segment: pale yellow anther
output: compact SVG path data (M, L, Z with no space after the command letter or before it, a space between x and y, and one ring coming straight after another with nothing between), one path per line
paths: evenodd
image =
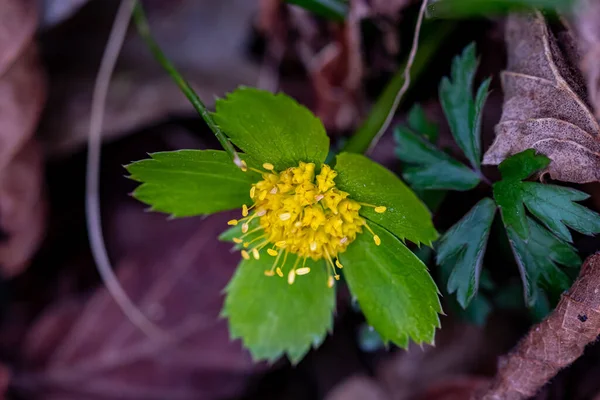
M242 250L241 253L242 256L245 260L249 260L250 259L250 255L249 254L246 250Z
M375 209L374 209L376 213L383 213L388 209L384 206L377 206L379 207L375 207Z
M379 236L378 235L374 235L373 238L374 241L377 246L379 246L381 244L381 240Z
M244 248L248 248L250 244L250 242L244 242L243 245Z
M327 285L330 289L331 288L334 286L335 282L334 278L332 277L334 276L329 276L328 279Z
M252 249L252 254L255 259L258 260L260 259L260 255L257 249L255 248Z
M296 271L296 275L300 276L308 274L310 272L310 268L308 267L301 267L303 268L298 268Z
M242 207L242 213L243 217L247 217L248 215L248 209L247 205L244 204Z
M340 279L340 275L336 275L334 276L335 280L339 280Z
M286 241L279 241L275 243L276 246L282 248L286 246Z
M340 262L340 261L336 259L335 264L340 270L341 268L342 270L343 266Z
M239 244L240 244L244 241L240 238L233 238L233 242Z
M261 217L265 215L266 214L266 210L260 210L255 214L259 217Z
M247 233L249 229L249 227L248 223L244 223L242 226L242 231L243 233Z
M226 223L229 224L227 225L234 226L238 224L238 220L234 219L230 220Z
M317 250L318 246L317 242L314 241L310 243L310 250L314 252L315 251Z
M248 170L247 163L243 160L241 160L241 169L244 173L245 172Z
M254 199L256 191L256 187L255 186L252 186L251 190L250 188L250 196L253 200Z
M322 194L318 194L320 195L315 196L315 201L318 202L324 198L324 195Z
M348 237L344 236L346 237L344 237L340 240L340 244L342 244L342 245L348 242Z
M282 271L281 268L277 267L276 270L276 272L279 277L283 277L284 276Z
M274 165L270 163L265 163L262 165L265 170L272 171L274 169Z
M286 221L290 219L291 218L291 214L289 213L283 213L279 215L279 219L282 221Z
M274 276L274 272L270 270L265 270L264 273L264 275L270 277Z
M287 280L290 285L294 283L296 274L294 270L290 270L288 274L288 276Z
M278 252L276 250L272 249L267 249L267 253L271 256L277 256L278 254Z
M274 195L277 194L278 190L278 189L276 186L272 188L269 193Z

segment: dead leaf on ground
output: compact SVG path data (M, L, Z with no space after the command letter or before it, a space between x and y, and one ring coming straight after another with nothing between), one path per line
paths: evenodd
M579 48L582 54L580 65L587 82L587 87L591 102L594 108L596 118L600 120L600 2L592 0L582 0L576 9L576 13L574 27L577 32L577 36Z
M44 399L112 399L116 396L142 400L161 399L220 399L239 395L251 373L264 368L263 364L253 364L248 353L242 349L239 341L230 342L226 320L219 318L222 301L222 291L239 260L238 254L230 252L230 244L217 242L216 236L223 230L230 215L220 214L203 220L199 218L171 221L161 218L160 225L173 225L158 242L148 243L134 253L122 257L118 264L121 283L137 305L171 336L171 342L156 342L146 337L127 320L105 289L100 287L87 301L77 298L52 306L29 331L24 344L23 370L15 372L12 384L20 393ZM146 218L141 205L136 205L135 209L139 219ZM119 224L124 215L117 213L110 217ZM123 212L131 212L131 208L125 208Z
M511 155L532 148L549 157L552 161L547 171L553 179L570 182L583 183L600 180L600 127L589 107L583 78L575 65L568 62L577 53L568 31L560 32L560 42L549 28L540 12L528 15L512 15L507 19L506 36L508 51L508 68L501 74L505 98L502 117L496 128L496 139L484 157L484 164L498 164Z

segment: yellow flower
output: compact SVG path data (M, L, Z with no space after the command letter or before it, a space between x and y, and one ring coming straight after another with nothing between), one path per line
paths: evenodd
M268 163L263 164L264 171L249 169L261 174L262 179L251 186L250 194L253 204L249 207L245 204L242 209L242 219L229 221L230 225L242 224L242 235L233 240L243 245L242 255L246 260L251 256L258 260L263 250L275 258L271 268L265 271L265 275L282 277L287 274L288 283L293 285L296 276L308 274L311 270L305 266L307 258L311 257L314 261L325 259L329 267L328 287L333 287L335 280L340 279L336 269L344 268L338 258L338 254L344 252L349 244L365 229L370 232L376 244L380 246L381 240L372 230L365 219L358 214L362 206L373 207L377 213L386 212L386 207L357 202L349 197L349 194L336 188L335 180L337 173L324 163L317 175L314 163L300 162L298 166L277 172L272 164ZM297 257L290 271L282 271L290 254ZM250 224L258 219L257 226L250 229ZM245 241L251 234L253 239Z

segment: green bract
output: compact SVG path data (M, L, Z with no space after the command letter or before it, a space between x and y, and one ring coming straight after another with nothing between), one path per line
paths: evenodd
M133 195L158 211L166 212L176 217L205 214L234 209L251 203L249 192L272 171L287 171L307 163L314 163L317 173L328 170L324 163L329 150L329 141L322 123L307 109L284 94L274 94L250 88L240 88L217 102L213 118L228 137L242 152L238 155L249 167L245 173L232 163L225 152L210 150L190 150L152 154L150 159L133 163L127 166L132 178L142 183ZM351 291L358 300L367 319L385 340L406 347L410 338L419 343L433 341L435 328L439 326L438 314L441 310L437 289L425 266L401 241L407 239L415 243L431 244L437 237L429 211L409 188L389 170L361 155L342 153L337 156L333 174L336 188L348 193L348 198L363 205L355 217L370 224L338 254ZM277 253L275 243L268 256L261 247L253 259L242 249L243 260L227 288L223 315L228 318L232 338L240 338L256 359L274 360L284 354L297 363L311 347L318 346L333 326L335 290L326 286L333 277L327 268L326 259L297 258L283 258L282 269L303 271L286 280L281 271L265 274ZM231 220L232 227L221 235L221 240L231 241L236 238L236 248L240 249L261 236L259 218L250 219L243 224ZM280 214L282 221L286 221L289 215ZM244 245L239 238L244 233Z

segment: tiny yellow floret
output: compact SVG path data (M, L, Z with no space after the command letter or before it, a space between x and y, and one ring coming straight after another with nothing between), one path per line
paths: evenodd
M243 219L230 221L230 225L242 224L242 236L234 241L239 243L252 234L244 244L250 246L248 251L242 249L242 257L247 260L252 256L258 260L262 249L269 246L266 251L271 256L276 257L271 270L265 271L265 275L284 277L283 269L287 269L287 282L293 284L297 276L307 275L311 269L305 266L308 257L315 261L325 260L328 266L328 275L327 285L331 288L340 277L336 270L344 267L338 258L365 228L372 236L376 244L380 246L381 240L371 229L364 218L358 213L361 207L372 207L378 213L384 213L388 208L354 201L348 193L337 188L335 181L338 173L324 163L318 172L314 163L300 162L298 166L289 168L280 172L274 171L274 165L270 163L263 163L264 172L251 168L253 171L261 173L263 179L252 185L249 193L253 203L250 207L243 205L242 212ZM297 256L293 268L289 267L286 261L289 254ZM258 226L249 231L249 223L257 221ZM303 261L301 268L296 268L301 260Z

